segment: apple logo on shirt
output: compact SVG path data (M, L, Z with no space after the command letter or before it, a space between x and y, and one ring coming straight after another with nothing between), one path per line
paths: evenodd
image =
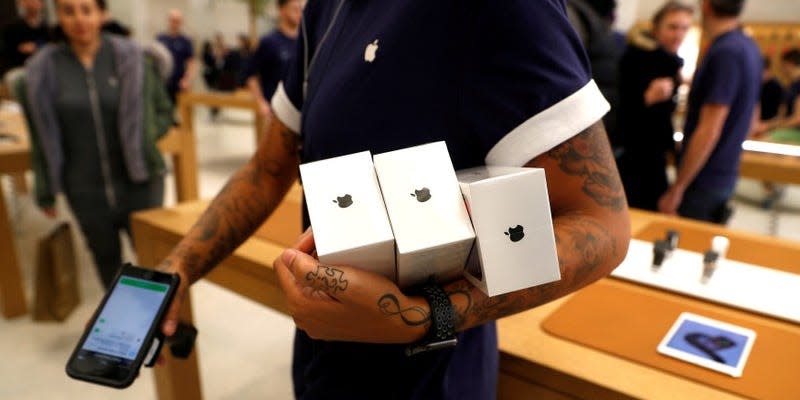
M426 202L431 199L432 196L429 189L426 187L421 188L423 189L415 190L415 194L411 194L411 196L416 198L418 202L422 202L422 203Z
M344 194L346 195L339 197L338 195L336 200L333 200L333 202L338 204L340 208L346 208L350 207L353 203L352 196L349 194Z
M513 242L518 242L523 239L525 235L524 232L524 227L520 225L515 226L517 227L509 228L508 231L504 233L506 234L504 235L509 236L509 239Z
M374 41L366 46L364 54L364 60L367 62L372 63L376 58L376 54L379 48L378 43L378 39L375 39Z

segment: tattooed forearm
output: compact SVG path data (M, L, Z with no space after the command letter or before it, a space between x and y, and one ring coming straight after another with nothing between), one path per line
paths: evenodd
M421 307L413 306L402 309L397 296L391 293L387 293L378 300L378 306L381 312L387 316L400 316L400 317L406 325L415 326L425 325L430 323L430 313Z
M273 123L270 139L273 145L263 142L252 159L233 175L187 235L162 264L180 269L191 282L202 277L247 239L279 203L290 186L296 178L298 161L296 149L290 154L284 153L286 142L281 145L281 141L290 140L296 146L297 136L277 122ZM292 133L291 137L283 134L287 132Z
M601 123L596 123L580 134L556 147L547 153L547 157L554 159L562 171L569 175L582 177L583 181L582 191L600 205L619 212L627 207L624 192L608 142L605 131Z
M553 225L561 277L558 281L488 298L481 290L462 280L449 284L445 288L457 312L457 329L462 330L538 306L573 292L607 275L625 257L630 231L626 200L623 189L602 123L598 122L586 130L526 164L530 167L541 167L547 171L549 193L553 215ZM532 269L537 267L535 254L528 261Z
M330 294L334 294L338 291L345 292L348 286L348 281L344 278L344 274L342 270L336 268L320 265L318 265L316 271L306 273L305 280L313 287L324 290Z
M493 297L488 297L482 292L464 280L452 283L445 288L457 312L456 329L460 330L516 313L551 301L580 288L607 274L605 267L609 265L609 260L616 258L620 252L612 234L594 218L587 216L562 216L555 219L555 235L561 269L561 277L559 281Z

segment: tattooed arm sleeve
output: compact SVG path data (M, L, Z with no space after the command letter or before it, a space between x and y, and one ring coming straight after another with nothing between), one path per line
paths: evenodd
M605 276L623 260L626 254L630 234L629 217L624 193L603 125L600 121L573 138L531 161L526 166L540 167L546 170L559 261L562 279L555 282L490 298L463 279L445 286L458 315L457 328L462 330L537 306L568 294ZM530 268L537 268L532 262Z
M299 136L281 123L277 118L272 118L268 134L264 136L253 157L232 176L204 213L184 238L162 263L161 268L177 270L190 283L199 279L240 245L264 220L277 206L292 184L297 179L299 160L298 156Z

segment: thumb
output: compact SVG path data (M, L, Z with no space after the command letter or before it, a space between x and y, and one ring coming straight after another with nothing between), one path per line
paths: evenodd
M178 290L163 320L161 329L163 334L167 337L173 336L177 328L180 313L186 294L186 287L184 282L181 282Z
M327 266L320 264L318 260L309 255L293 249L287 249L281 256L282 261L292 273L298 283L303 286L307 286L319 290L323 291L332 297L340 300L350 285L348 274L349 268L337 266Z

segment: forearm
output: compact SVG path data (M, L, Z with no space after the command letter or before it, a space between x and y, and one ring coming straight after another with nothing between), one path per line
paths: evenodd
M776 129L777 127L794 128L800 128L800 108L800 104L795 106L795 112L791 115L787 116L784 120L777 124Z
M577 290L609 274L626 256L630 233L628 210L623 190L602 123L597 123L576 137L534 160L527 165L544 167L547 172L553 219L554 232L561 276L559 281L495 297L488 297L481 291L463 280L449 285L445 289L449 294L458 314L458 328L462 330L538 306ZM536 268L535 262L531 262L530 268Z
M259 102L266 101L262 92L260 84L256 76L252 76L247 79L247 84L248 88L253 96L254 99Z
M609 231L600 220L591 217L576 215L557 218L554 225L562 279L558 281L494 297L488 297L482 291L463 279L446 286L445 290L449 295L457 314L457 329L461 331L504 317L536 307L569 294L609 274L619 264L620 254L624 256L627 245L620 246L613 230ZM619 232L621 236L627 237L627 233ZM529 268L536 268L535 262Z
M161 268L172 269L181 274L189 282L193 282L201 278L249 237L253 232L276 207L297 177L297 136L275 118L267 135L252 159L234 174L186 236L163 262Z
M717 144L722 133L722 130L729 112L729 107L721 104L706 104L701 109L699 121L682 157L680 165L678 167L676 179L673 185L673 189L683 192L695 178L706 163Z
M692 139L683 156L679 165L674 186L682 191L686 189L706 163L718 140L718 134L707 132L698 131Z
M195 59L194 58L190 58L190 59L186 61L185 67L185 71L184 75L181 79L188 81L192 81L194 78L196 73L197 67L197 63Z

